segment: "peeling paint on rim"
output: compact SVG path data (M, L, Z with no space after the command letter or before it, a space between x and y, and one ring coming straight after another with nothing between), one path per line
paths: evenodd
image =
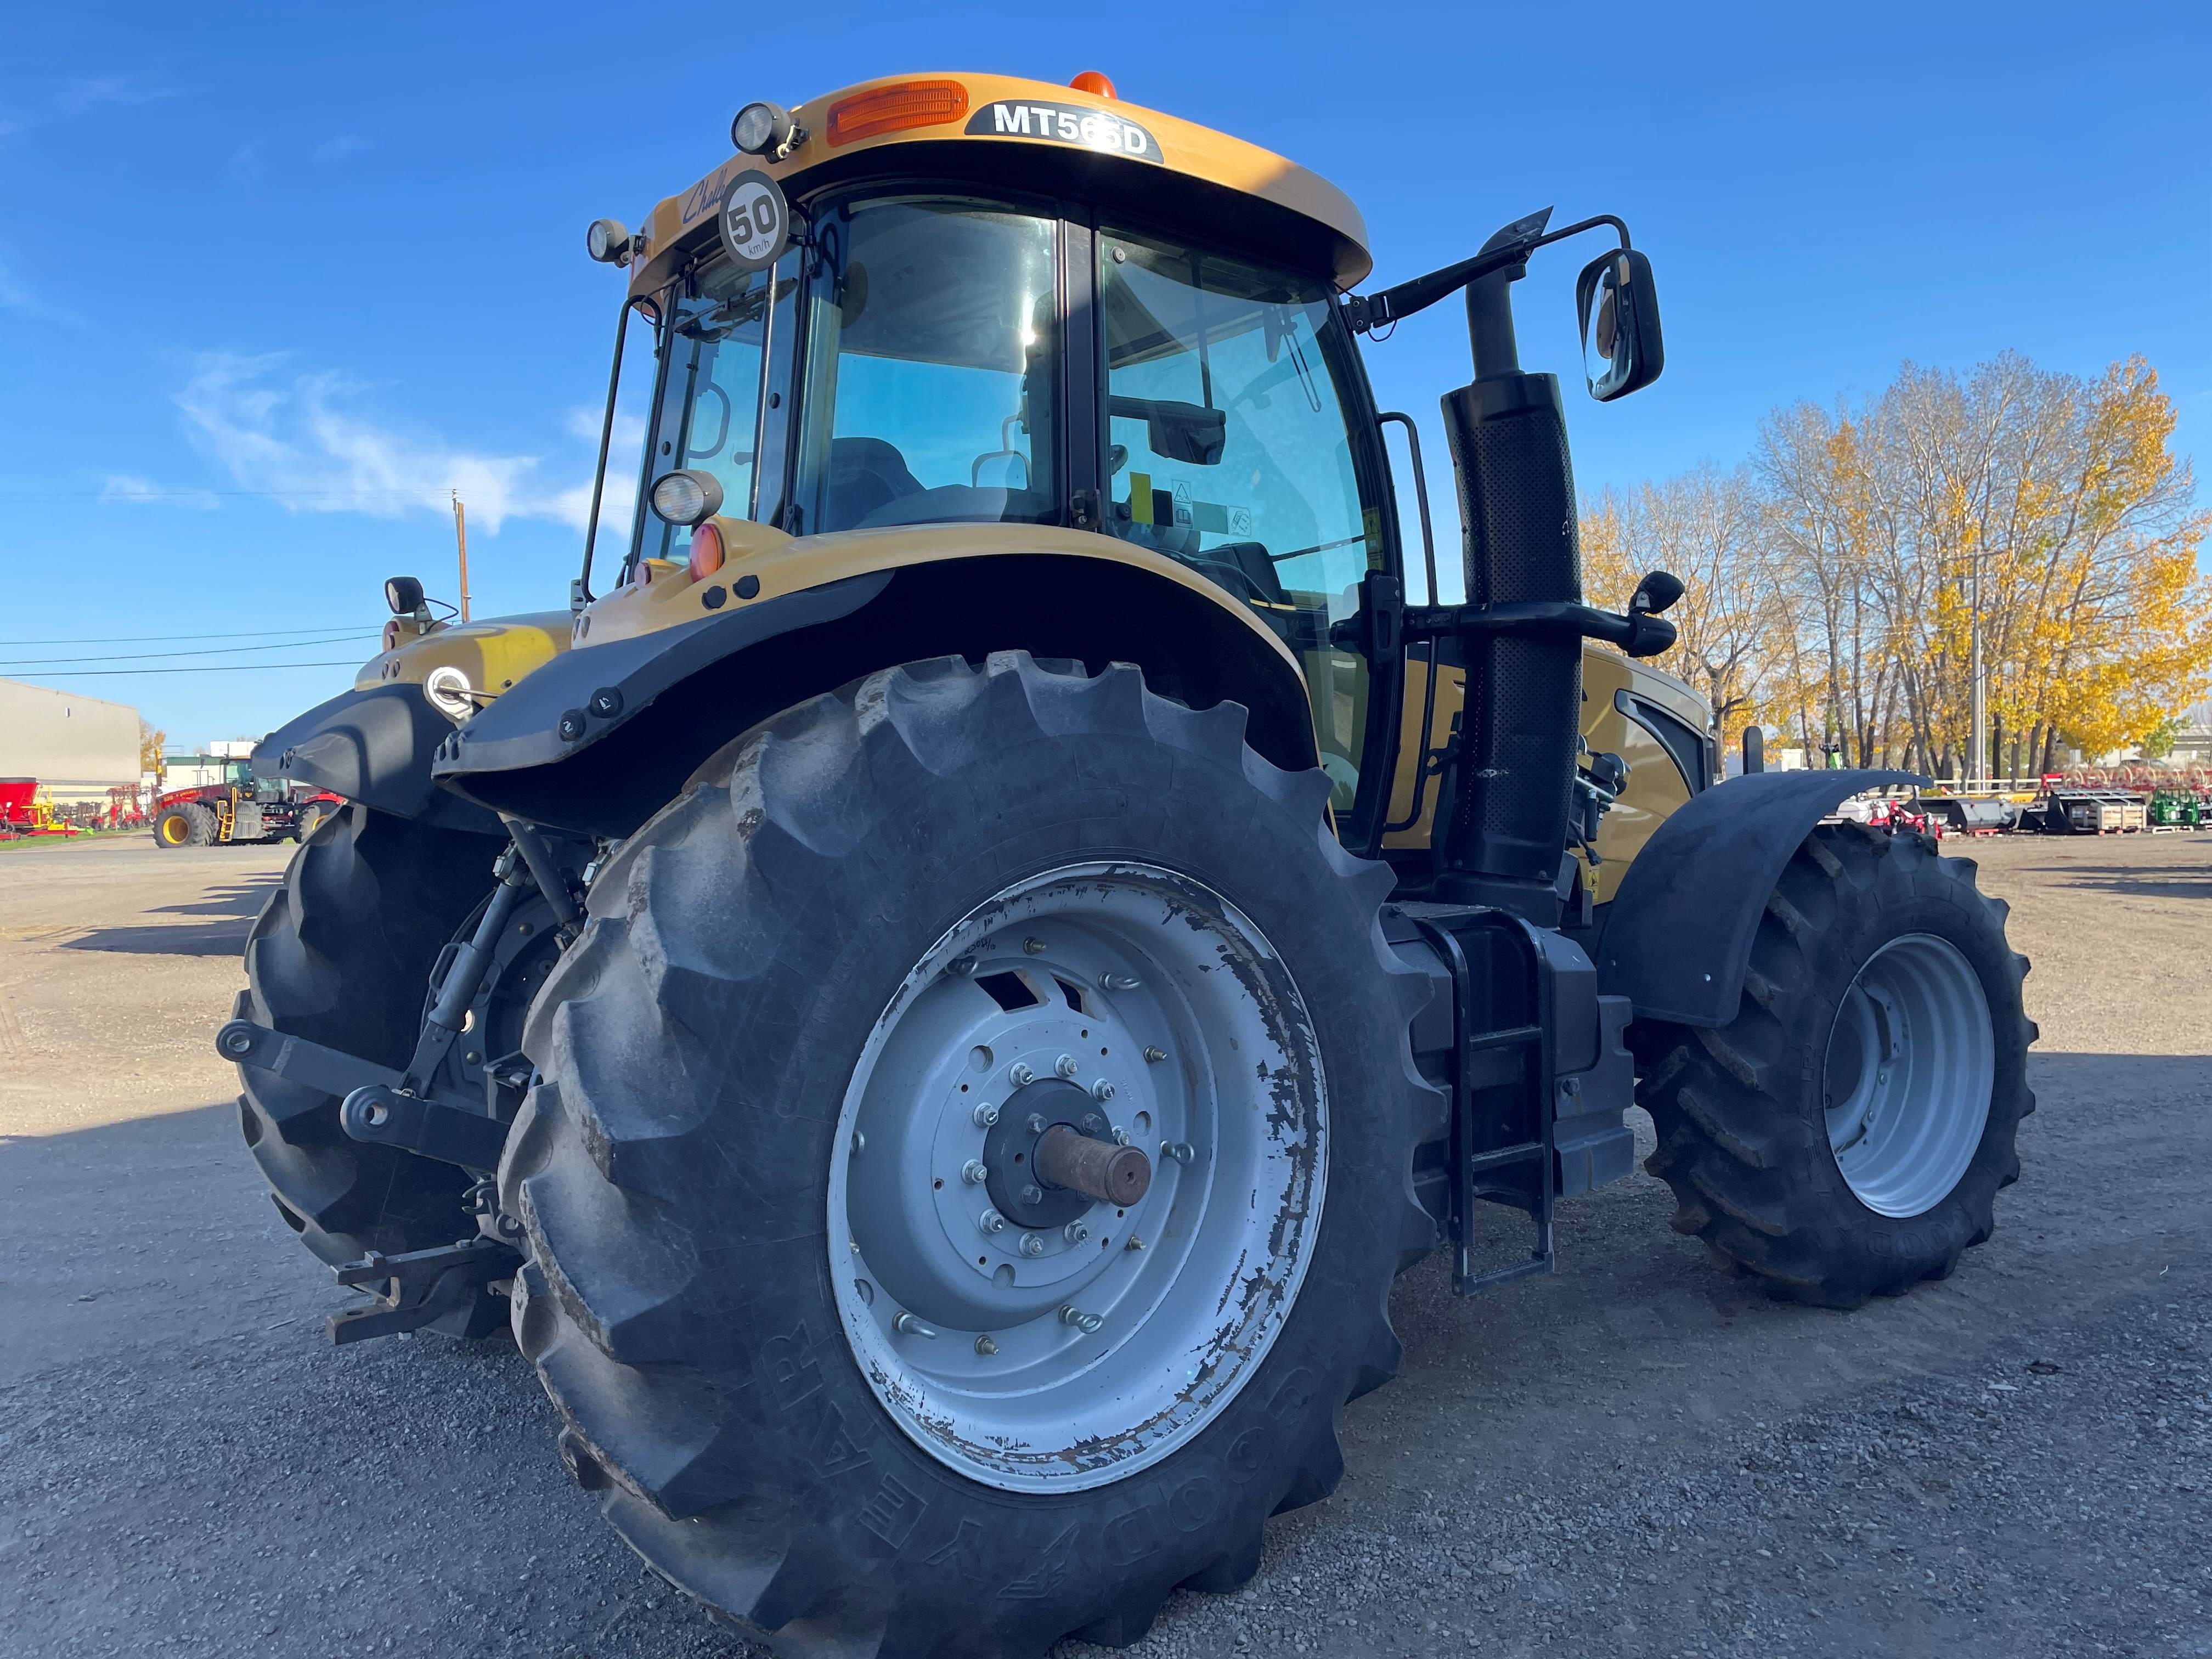
M1073 1491L1107 1486L1160 1462L1201 1432L1249 1381L1289 1317L1316 1243L1327 1174L1327 1097L1318 1042L1291 974L1255 926L1223 896L1192 878L1150 864L1118 861L1068 865L1012 883L950 928L903 979L860 1055L840 1113L828 1193L829 1265L846 1338L879 1401L915 1443L960 1474L1006 1491ZM1098 1109L1155 1161L1152 1189L1126 1212L1098 1204L1073 1227L1023 1249L1023 1229L984 1230L985 1188L962 1176L985 1140L975 1108L1004 1103L1015 1064L1049 1077L1065 1060L1082 1088L1112 1085ZM1103 1319L1095 1334L1063 1321L1063 1308ZM1161 1153L1179 1142L1194 1149L1187 1165Z

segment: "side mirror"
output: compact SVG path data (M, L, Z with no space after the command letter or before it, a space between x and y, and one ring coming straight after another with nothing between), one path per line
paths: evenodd
M420 611L424 603L424 592L421 580L412 576L395 576L386 579L384 585L385 598L392 614L402 617L411 616Z
M1679 601L1685 591L1685 585L1679 578L1662 569L1650 571L1642 579L1629 602L1630 612L1656 615L1663 613Z
M1602 402L1626 395L1656 380L1663 368L1663 349L1658 307L1649 260L1638 252L1624 249L1607 253L1584 268L1577 282L1577 291L1587 382L1591 396Z

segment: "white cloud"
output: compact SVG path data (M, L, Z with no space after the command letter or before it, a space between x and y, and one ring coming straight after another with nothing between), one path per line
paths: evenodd
M15 278L6 264L0 261L0 312L12 312L33 319L79 325L83 319L67 309L47 302Z
M220 500L212 491L194 488L180 489L166 489L138 476L117 474L106 477L99 497L103 501L139 504L157 503L182 506L198 510L212 510L220 507Z
M360 410L363 387L338 374L285 374L283 355L208 354L195 360L193 375L176 399L192 442L225 468L242 489L272 495L295 512L349 512L391 518L417 510L447 514L456 489L468 507L471 524L494 534L507 518L550 520L581 529L589 508L590 482L563 488L542 480L538 456L486 454L453 447L435 435L382 424ZM635 487L617 481L629 468L618 459L611 465L604 520L627 514Z

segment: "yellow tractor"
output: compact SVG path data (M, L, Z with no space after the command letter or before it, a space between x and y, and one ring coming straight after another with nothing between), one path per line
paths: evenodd
M588 252L627 276L599 465L639 470L620 556L587 546L568 610L457 627L432 623L416 580L393 579L386 646L347 693L270 735L256 767L351 802L305 844L247 945L250 987L216 1042L240 1066L244 1131L287 1222L368 1301L332 1319L333 1338L510 1327L558 1409L567 1467L657 1571L792 1655L1038 1656L1062 1637L1133 1642L1176 1589L1232 1589L1256 1571L1265 1519L1334 1487L1340 1407L1394 1374L1393 1276L1442 1247L1464 1293L1553 1267L1553 1204L1631 1171L1630 1104L1650 1110L1677 1223L1785 1294L1841 1308L1946 1273L1989 1233L2028 1095L2020 959L1967 862L1829 817L1890 772L1757 773L1720 784L1705 704L1639 660L1668 647L1679 581L1654 571L1630 595L1585 596L1559 381L1520 368L1510 288L1553 243L1591 239L1575 289L1588 389L1601 402L1639 390L1662 365L1653 270L1618 218L1516 220L1453 266L1376 290L1357 210L1304 167L1079 79L1068 87L978 73L883 80L734 117L732 156L631 229L594 222ZM1395 319L1455 296L1467 305L1474 374L1441 403L1461 508L1462 602L1440 599L1413 422L1376 408L1360 356ZM651 359L644 454L610 453L624 362ZM1406 426L1418 513L1404 514L1382 438ZM1528 1247L1499 1258L1484 1217L1525 1220Z

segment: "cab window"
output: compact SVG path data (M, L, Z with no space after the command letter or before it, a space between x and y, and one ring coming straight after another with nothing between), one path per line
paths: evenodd
M711 473L724 487L723 516L772 520L781 503L781 452L799 273L798 256L793 252L770 272L740 271L721 258L695 268L668 297L672 319L664 337L665 360L645 473L646 487L669 471L690 468ZM645 508L641 492L638 557L681 560L688 554L690 530L667 524Z
M811 533L939 522L1057 522L1061 514L1053 424L1056 383L1058 224L1054 221L956 198L890 197L864 199L824 214L816 233L817 262L810 287L805 424L792 532Z
M1298 657L1305 672L1318 746L1339 812L1350 810L1357 791L1368 690L1364 659L1330 643L1330 626L1357 613L1361 576L1382 562L1381 519L1363 495L1339 384L1324 336L1334 322L1326 284L1177 244L1101 230L1098 289L1106 340L1110 533L1169 555L1212 581L1267 622Z

